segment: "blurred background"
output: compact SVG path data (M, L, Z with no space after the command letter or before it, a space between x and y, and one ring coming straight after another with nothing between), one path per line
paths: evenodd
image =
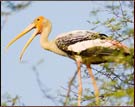
M52 23L52 31L49 37L50 40L54 38L58 35L62 33L67 32L74 30L91 30L105 34L123 43L129 47L131 55L123 60L122 59L122 64L111 63L107 63L98 65L92 65L93 72L96 78L100 93L100 106L109 106L114 105L116 106L133 105L134 99L134 81L133 83L134 73L133 63L134 49L134 8L133 10L134 5L133 1L1 1L1 72L2 76L1 83L1 105L6 106L12 106L16 105L21 106L21 105L26 106L47 106L77 105L78 82L76 75L76 65L74 61L70 59L60 56L50 52L46 51L40 47L39 41L40 35L36 37L26 51L22 59L22 62L19 61L19 55L24 45L31 35L32 35L33 31L29 32L23 37L12 45L7 52L4 51L5 47L8 43L11 40L33 21L37 16L43 16L49 19ZM93 88L91 84L90 78L86 70L85 66L82 66L83 92L82 105L86 106L90 106L95 105L95 101L94 97Z

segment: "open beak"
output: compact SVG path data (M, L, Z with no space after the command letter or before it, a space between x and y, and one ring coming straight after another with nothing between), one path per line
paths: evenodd
M34 23L31 24L26 28L18 35L14 38L12 38L14 39L10 41L6 47L7 50L15 41L16 41L24 35L30 31L34 28L36 27ZM31 37L27 42L23 48L20 55L20 60L21 60L24 53L26 49L35 37L38 33L38 29L36 29Z

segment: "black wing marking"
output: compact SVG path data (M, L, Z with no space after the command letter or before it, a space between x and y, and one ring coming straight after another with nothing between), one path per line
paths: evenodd
M74 44L78 42L89 40L100 39L107 39L108 37L108 36L104 34L100 34L95 32L89 31L80 31L76 32L72 33L72 32L67 34L67 36L65 33L65 36L58 37L56 40L56 44L58 47L60 49L66 52L70 51L68 50L68 46Z
M105 39L110 38L105 34L100 33L99 36L100 34L100 39Z

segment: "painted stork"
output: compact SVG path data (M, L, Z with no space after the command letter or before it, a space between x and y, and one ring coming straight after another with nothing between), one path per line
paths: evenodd
M25 34L34 28L35 28L35 31L32 36L25 45L20 55L20 61L26 49L32 41L36 36L36 35L40 34L40 44L43 49L50 51L63 56L68 57L76 61L78 74L78 83L79 81L78 90L78 106L82 105L81 104L82 90L81 70L81 64L85 64L87 68L90 78L91 76L92 83L94 87L94 91L96 102L97 105L99 102L99 93L97 85L90 65L93 64L98 64L108 62L117 62L119 57L118 54L118 53L123 52L123 56L127 55L130 53L128 47L127 47L121 43L115 40L110 39L107 35L95 32L88 30L77 30L61 34L53 40L48 40L49 33L51 32L51 27L52 27L51 23L48 19L43 17L44 16L40 16L34 20L29 26L11 41L10 41L6 47L6 49L10 46L17 40L23 36Z

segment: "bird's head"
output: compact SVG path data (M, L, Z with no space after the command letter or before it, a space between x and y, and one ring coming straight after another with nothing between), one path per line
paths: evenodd
M48 27L49 20L43 17L44 16L40 16L38 17L27 27L19 34L14 38L7 44L6 49L7 49L17 40L30 31L35 28L35 30L33 34L29 40L27 42L22 50L22 51L20 55L20 60L21 60L24 53L26 49L32 41L37 35L42 33L43 27Z

